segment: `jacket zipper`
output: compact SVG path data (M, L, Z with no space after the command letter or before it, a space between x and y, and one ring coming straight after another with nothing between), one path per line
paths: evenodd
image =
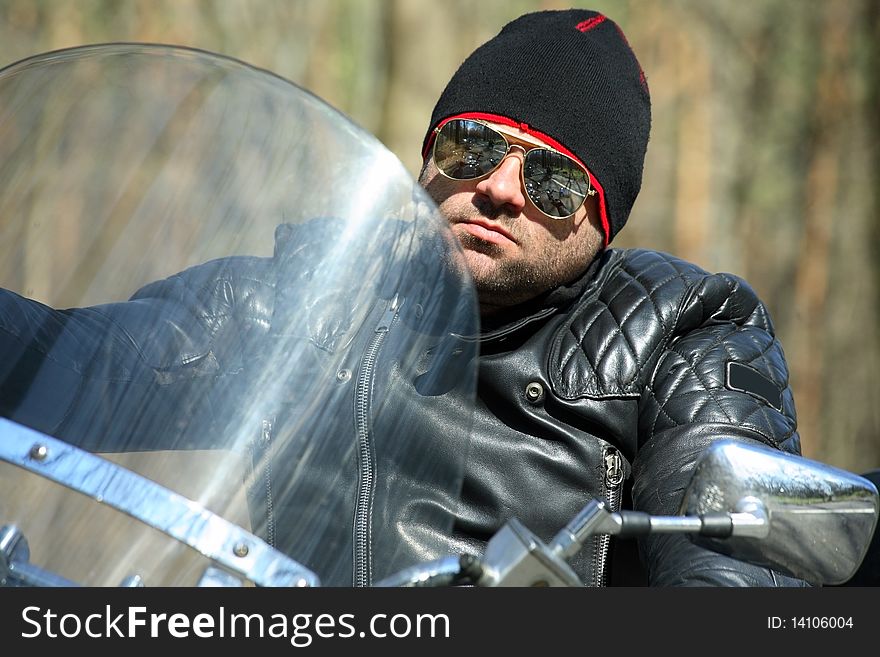
M395 295L384 313L366 350L359 373L355 395L355 418L358 444L359 466L358 492L353 527L353 586L363 587L371 585L371 517L375 488L375 455L371 438L370 413L374 371L377 358L389 330L397 316L402 302L399 295Z
M622 485L624 477L624 471L622 465L622 457L616 449L608 447L604 450L603 457L605 473L604 479L605 499L608 511L612 513L620 511ZM596 537L595 542L593 577L592 586L603 587L607 586L608 579L607 564L610 547L611 535L604 534Z
M262 454L263 468L263 479L266 498L266 541L270 546L275 547L276 536L275 535L275 525L274 508L272 490L272 459L270 455L270 444L272 439L273 423L272 419L263 419L261 424L260 443L260 450Z

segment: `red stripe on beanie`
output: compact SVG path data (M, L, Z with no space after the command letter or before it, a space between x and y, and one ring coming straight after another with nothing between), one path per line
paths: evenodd
M579 23L575 28L582 32L586 32L594 28L606 20L606 16L600 14L592 18Z

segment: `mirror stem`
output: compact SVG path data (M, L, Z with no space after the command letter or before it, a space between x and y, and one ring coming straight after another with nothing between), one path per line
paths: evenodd
M594 500L587 504L577 516L555 536L549 547L560 558L567 559L576 554L589 537L605 534L628 538L640 537L655 533L685 533L717 538L726 538L732 536L765 537L769 531L767 511L761 501L753 497L745 497L737 504L735 513L712 513L696 516L654 516L644 512L632 511L608 512L603 502Z

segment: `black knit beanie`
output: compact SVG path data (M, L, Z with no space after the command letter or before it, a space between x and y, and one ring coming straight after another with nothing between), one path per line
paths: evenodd
M423 157L429 154L435 128L452 117L480 118L517 127L581 161L591 174L591 180L598 192L601 218L607 245L625 224L640 188L644 160L650 129L650 97L644 74L622 31L613 21L594 11L571 9L543 11L526 14L505 25L500 33L474 51L453 75L436 104L423 145Z

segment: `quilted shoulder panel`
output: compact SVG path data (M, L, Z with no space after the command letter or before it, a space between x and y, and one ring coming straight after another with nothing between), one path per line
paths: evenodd
M720 324L706 327L679 340L665 352L657 367L652 381L645 388L640 419L640 435L645 441L665 431L692 424L736 426L740 430L747 429L774 447L796 438L796 412L783 353L779 342L767 331L757 327ZM727 365L739 362L759 374L779 392L779 404L776 408L758 394L731 388L727 383L728 372Z
M576 308L554 337L549 356L550 379L556 394L565 399L614 397L639 397L645 370L649 371L674 334L674 329L699 283L710 275L695 265L661 252L638 250L612 250L606 257L606 262Z

